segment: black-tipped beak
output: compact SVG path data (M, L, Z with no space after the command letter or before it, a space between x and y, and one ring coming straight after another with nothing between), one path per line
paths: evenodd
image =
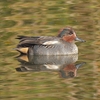
M77 41L83 42L87 42L86 41L77 37L74 39Z

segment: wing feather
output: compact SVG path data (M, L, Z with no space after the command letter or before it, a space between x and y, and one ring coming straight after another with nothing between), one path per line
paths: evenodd
M42 45L50 45L58 43L58 41L61 39L58 37L47 36L33 37L23 36L19 36L15 39L19 39L20 40L18 45L16 46L19 47L27 47L37 45L35 44Z

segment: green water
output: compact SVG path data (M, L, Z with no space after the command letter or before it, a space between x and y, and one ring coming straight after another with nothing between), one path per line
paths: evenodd
M0 0L0 100L62 100L100 100L100 45L100 1L98 0ZM78 36L79 37L87 41L86 43L76 43L79 48L79 52L78 59L79 60L74 63L86 62L86 64L78 69L77 71L77 75L75 77L71 78L62 78L59 73L59 71L36 71L20 72L16 71L16 68L20 67L21 63L15 58L19 54L14 49L18 43L18 40L15 39L17 35L26 35L30 36L30 35L34 36L45 35L54 36L58 34L59 30L66 26L70 26L74 28Z

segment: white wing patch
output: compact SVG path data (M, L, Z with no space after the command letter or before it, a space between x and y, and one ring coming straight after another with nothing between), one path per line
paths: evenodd
M44 42L43 45L47 45L58 44L60 42L58 41L46 41L48 42Z
M55 70L59 69L60 66L59 65L55 65L45 64L43 65L48 69Z

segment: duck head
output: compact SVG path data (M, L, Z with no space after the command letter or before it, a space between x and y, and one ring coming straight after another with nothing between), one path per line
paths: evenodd
M72 28L68 27L64 27L66 28L61 29L58 35L58 37L61 37L64 41L69 42L77 41L84 42L86 41L84 40L83 40L77 37L75 32Z

